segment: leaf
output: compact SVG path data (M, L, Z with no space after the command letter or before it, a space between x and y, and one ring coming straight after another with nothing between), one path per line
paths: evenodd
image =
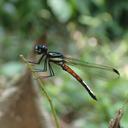
M80 0L82 1L76 0L75 0L75 4L77 8L80 12L80 13L85 14L90 14L89 7L90 1L86 0Z
M65 0L48 0L48 4L51 8L53 12L60 22L65 22L69 20L72 14L72 12L70 4L67 4L69 3Z
M12 76L18 73L19 71L20 73L23 67L23 65L19 63L15 62L11 62L6 64L2 67L1 73L2 72L4 75L8 76Z

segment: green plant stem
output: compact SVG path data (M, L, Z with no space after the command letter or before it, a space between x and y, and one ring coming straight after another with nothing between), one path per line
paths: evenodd
M31 63L30 65L26 59L25 59L23 55L20 55L20 58L25 62L32 73L32 75L36 78L38 78L37 81L40 86L41 92L42 93L45 95L50 105L53 116L53 117L55 121L56 128L60 128L59 122L57 116L56 112L53 105L52 101L50 97L46 91L43 86L43 81L38 77L36 73L32 71L32 68Z

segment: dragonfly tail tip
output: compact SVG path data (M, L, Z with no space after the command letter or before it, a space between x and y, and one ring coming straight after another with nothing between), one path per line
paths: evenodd
M91 93L90 95L96 102L97 100L96 94L95 96L94 93Z
M92 98L96 101L97 101L97 98L94 94Z

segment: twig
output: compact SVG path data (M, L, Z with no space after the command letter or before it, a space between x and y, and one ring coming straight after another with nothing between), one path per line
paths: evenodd
M56 112L55 110L51 99L47 92L45 90L43 86L43 84L42 80L38 77L37 76L37 74L36 73L32 71L32 68L31 63L30 65L26 59L25 59L23 55L20 55L20 58L25 62L32 73L32 75L36 78L39 78L37 80L38 84L39 84L41 89L41 93L43 93L46 97L50 105L53 116L54 120L55 120L56 128L60 128L59 122L57 117Z

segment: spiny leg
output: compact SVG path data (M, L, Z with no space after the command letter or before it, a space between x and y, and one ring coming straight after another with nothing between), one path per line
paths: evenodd
M50 74L52 74L52 76L55 76L54 72L50 63L50 61L48 62Z
M35 64L40 64L41 61L45 55L43 54L37 62L29 61L28 59L28 63Z
M40 76L36 79L40 78L44 78L53 77L55 75L51 65L48 59L47 64L48 62L49 75L44 76ZM46 67L47 67L47 66L46 65ZM47 71L47 70L46 69L46 71Z
M37 72L46 72L47 70L47 58L46 56L44 63L44 68L42 69L35 69L32 71Z

